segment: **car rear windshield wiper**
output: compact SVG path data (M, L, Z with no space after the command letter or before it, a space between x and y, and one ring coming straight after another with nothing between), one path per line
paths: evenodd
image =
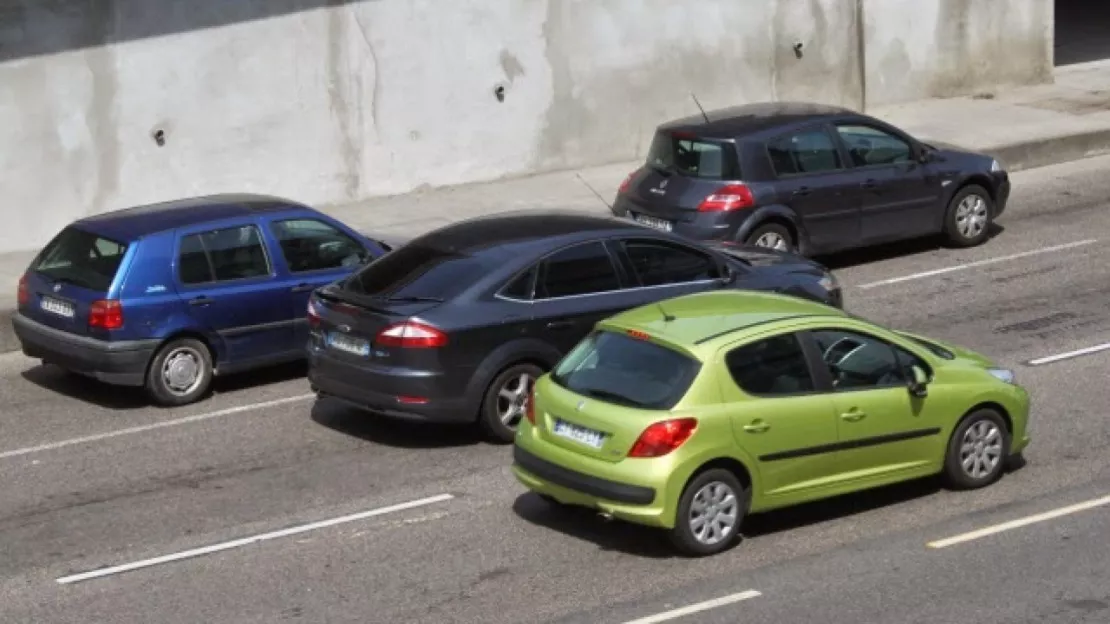
M434 297L422 296L400 296L398 297L385 297L384 300L392 302L427 302L442 303L443 299Z
M632 407L640 407L639 403L621 394L595 388L585 388L577 390L590 397L613 402Z

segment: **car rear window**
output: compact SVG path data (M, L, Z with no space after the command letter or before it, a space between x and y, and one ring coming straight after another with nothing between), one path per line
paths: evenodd
M699 362L679 352L648 341L609 331L594 332L580 343L556 366L551 375L552 381L573 392L611 403L635 408L666 410L674 406L685 394L701 367Z
M740 180L740 174L735 147L732 143L698 138L675 133L657 132L650 147L647 161L647 165L660 169L677 172L685 176L713 180Z
M447 300L459 294L496 266L487 258L439 249L425 245L412 243L400 247L370 263L355 273L343 283L343 290L355 295L387 299L424 299Z
M34 271L51 280L64 282L88 289L102 292L108 290L119 268L129 245L99 236L71 226L66 228L50 241L39 255L33 267Z

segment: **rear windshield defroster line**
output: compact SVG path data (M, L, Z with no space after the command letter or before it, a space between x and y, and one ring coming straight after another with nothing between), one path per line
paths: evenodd
M496 266L487 258L438 249L416 243L410 243L376 259L352 275L343 282L341 289L356 297L404 301L444 301L458 295Z
M129 245L70 226L63 230L45 246L33 265L33 270L49 280L68 283L94 291L105 292L109 289L118 271Z
M684 396L700 369L701 363L679 352L648 341L635 339L620 333L608 331L599 331L591 334L574 348L553 370L550 380L570 391L606 402L640 409L669 410Z

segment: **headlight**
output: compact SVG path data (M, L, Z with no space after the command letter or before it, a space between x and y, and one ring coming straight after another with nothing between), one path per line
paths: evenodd
M831 273L827 272L818 282L821 287L830 292L839 288L839 284L837 278Z
M999 173L1005 171L1002 165L997 159L993 159L991 164L990 171L993 173Z
M1013 384L1015 383L1015 375L1013 371L1008 369L995 368L991 368L986 371L1004 383Z

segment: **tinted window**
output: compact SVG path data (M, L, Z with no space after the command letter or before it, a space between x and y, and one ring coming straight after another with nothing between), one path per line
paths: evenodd
M194 284L212 281L229 281L270 275L270 267L258 228L254 224L222 229L183 237L179 254L179 276L183 283ZM203 268L201 257L207 261L208 269Z
M362 263L368 255L364 247L352 238L329 224L313 219L296 219L279 221L272 224L271 228L279 242L283 256L291 272L295 273L356 266Z
M623 244L640 284L644 286L652 286L712 279L718 277L718 268L715 261L710 256L689 248L663 243L630 241Z
M178 266L179 278L183 284L198 284L210 282L214 280L212 267L207 253L202 242L202 236L198 234L182 237L179 251Z
M726 364L733 379L739 387L749 394L769 396L786 395L813 391L815 386L803 351L796 335L791 333L762 340L733 349L726 356Z
M656 134L650 147L647 162L651 166L667 170L674 170L684 175L698 178L718 180L737 180L741 178L734 145L730 143L683 137L679 137L669 133L662 132Z
M842 125L837 127L838 132L845 143L854 166L864 166L908 162L912 160L912 149L908 143L890 134L868 126L856 125Z
M887 342L861 333L839 330L813 331L813 337L832 376L834 387L838 390L848 390L903 386L912 378L911 366L917 365L928 372L928 366L914 355Z
M526 300L532 299L535 279L537 269L532 267L516 277L502 290L501 294L506 297L517 299Z
M345 281L343 288L352 294L384 298L417 298L445 300L461 293L497 266L485 256L467 254L440 249L419 243L409 243L369 263Z
M602 243L593 242L574 246L555 253L547 258L542 264L537 287L536 298L548 298L596 293L617 290L621 287L610 257Z
M51 280L68 282L91 290L104 291L108 290L118 270L128 246L72 227L68 227L58 234L43 250L34 266L34 270Z
M679 401L686 392L700 368L700 363L681 353L653 343L612 332L595 332L577 345L554 369L551 378L555 383L576 393L612 403L643 409L669 409Z
M777 176L840 170L842 166L839 153L831 137L823 130L813 130L792 135L771 141L768 145L768 153Z

